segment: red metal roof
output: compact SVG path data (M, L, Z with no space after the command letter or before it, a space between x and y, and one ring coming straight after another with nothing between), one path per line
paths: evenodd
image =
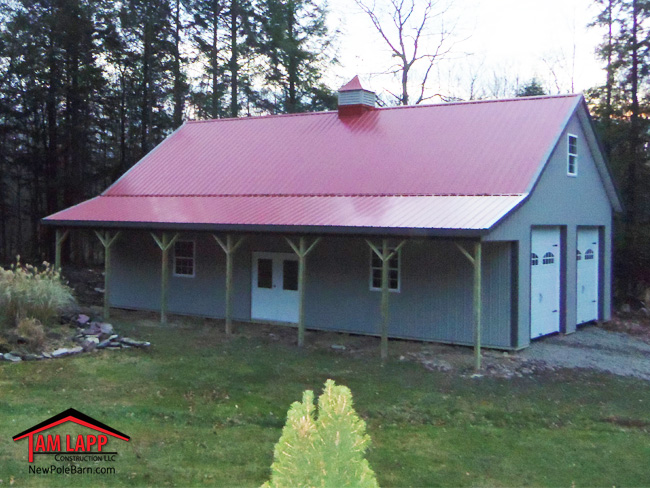
M173 133L98 198L46 218L46 222L81 221L212 223L240 222L249 224L396 227L484 228L531 189L563 128L582 97L573 95L376 109L355 117L339 117L337 112L330 112L189 122ZM446 195L484 195L492 198L441 198ZM496 210L489 216L479 217L488 206ZM195 198L231 196L240 198ZM446 211L447 216L429 214Z
M338 197L314 196L285 196L175 197L118 197L100 196L47 218L52 221L111 222L160 223L185 223L213 225L300 226L315 226L426 229L488 229L524 199L525 195L505 196L413 196L409 197L389 196L342 196Z
M347 195L518 194L526 191L576 102L577 96L565 96L507 101L433 105L372 110L357 117L339 119L337 112L330 112L193 122L188 122L164 141L104 193L111 196L122 195Z
M339 91L344 91L361 90L365 89L362 86L360 81L358 75L355 75L355 77L347 83L340 88Z

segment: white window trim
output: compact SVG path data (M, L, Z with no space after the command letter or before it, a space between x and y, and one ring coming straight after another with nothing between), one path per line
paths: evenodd
M196 275L196 241L192 239L178 239L174 245L173 266L173 276L181 278L194 278ZM180 274L176 273L176 263L177 259L176 252L176 244L180 242L188 242L192 243L192 274Z
M373 268L372 261L374 253L373 249L370 249L369 262L369 291L380 291L383 289L380 287L373 287ZM396 293L400 293L401 289L401 267L402 269L401 260L401 249L399 249L397 255L398 253L398 264L397 268L398 274L398 285L396 289L391 289L389 286L389 292ZM389 251L393 251L395 247L389 247Z
M568 133L567 136L567 176L574 177L578 177L578 168L579 156L577 150L577 145L579 139L577 135ZM570 139L571 137L575 138L576 142L576 153L570 153ZM575 158L574 172L569 172L570 164L570 159L573 155Z

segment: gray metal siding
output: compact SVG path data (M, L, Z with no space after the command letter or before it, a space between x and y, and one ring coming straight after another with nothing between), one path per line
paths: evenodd
M401 292L391 294L391 318L389 334L396 337L465 344L473 344L472 266L451 241L409 240L401 253ZM306 327L365 334L377 334L380 320L380 293L369 289L369 248L362 238L326 237L307 258L307 281L305 297ZM114 253L114 263L112 304L117 307L158 310L160 302L160 251L149 234L125 232ZM225 256L209 234L183 234L183 238L195 238L197 247L196 276L192 278L170 277L169 312L214 317L224 317ZM483 330L483 343L487 346L507 348L511 347L511 243L488 243L484 245ZM251 278L252 253L256 251L291 252L286 240L278 236L249 236L235 256L234 291L234 317L240 320L250 320Z
M612 208L588 145L585 130L592 130L584 122L585 118L576 113L562 134L537 184L528 200L502 222L487 236L485 240L519 240L519 277L518 347L526 347L530 341L530 238L531 226L555 225L566 226L566 239L563 251L566 260L565 309L564 323L566 332L574 332L576 325L576 243L578 226L598 226L603 228L604 242L600 243L604 248L603 272L604 282L602 301L603 313L602 319L607 320L611 317L611 236ZM567 133L578 135L579 164L577 177L567 176Z

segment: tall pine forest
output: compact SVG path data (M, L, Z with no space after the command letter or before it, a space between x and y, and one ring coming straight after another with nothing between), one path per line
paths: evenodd
M40 225L40 218L98 194L186 120L334 109L337 97L322 81L324 70L334 62L333 39L325 24L327 12L317 0L0 0L0 263L9 261L19 254L32 261L51 258L53 233ZM79 232L74 232L65 253L78 263L92 261L96 243Z

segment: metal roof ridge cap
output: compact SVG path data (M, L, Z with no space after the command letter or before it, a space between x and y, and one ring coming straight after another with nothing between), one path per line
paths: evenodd
M580 93L573 94L545 95L525 97L515 97L499 99L467 100L426 104L410 105L401 105L389 107L375 107L375 111L384 111L421 108L444 107L462 105L474 105L496 103L530 101L579 97L584 96ZM183 124L198 124L222 122L230 122L252 120L258 120L274 118L302 117L316 115L337 114L338 110L328 110L324 111L294 113L278 114L270 114L242 117L230 117L218 119L192 120L188 120Z
M582 93L576 93L572 94L546 95L524 97L515 97L499 99L467 100L426 104L410 105L401 105L390 107L376 107L376 110L384 111L387 110L397 110L413 108L420 108L443 107L461 105L472 105L509 102L532 101L550 99L572 98L573 97L579 98L583 97Z
M323 111L307 112L296 113L274 114L269 114L240 117L230 117L218 119L192 120L188 120L183 124L198 124L224 122L233 122L251 120L259 120L273 118L284 118L316 115L335 114L339 112L335 110L327 110Z

